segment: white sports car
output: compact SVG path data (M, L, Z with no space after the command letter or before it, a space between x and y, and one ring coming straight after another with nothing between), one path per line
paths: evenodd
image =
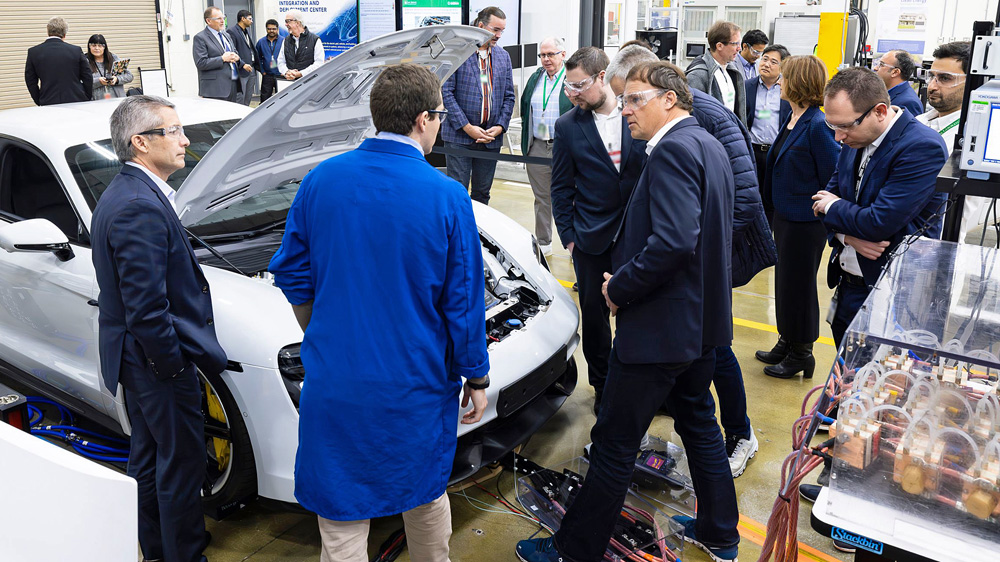
M230 362L224 374L205 378L206 457L209 480L205 496L206 512L219 518L255 496L293 503L293 469L297 438L297 403L304 375L299 350L302 335L290 307L265 270L280 243L286 214L304 174L324 159L354 148L374 132L366 98L383 65L405 62L423 63L443 80L490 35L473 27L435 26L390 34L367 42L330 61L253 110L237 104L200 99L173 99L190 141L186 166L168 181L177 191L176 206L211 284L217 334ZM96 202L121 167L111 147L108 121L118 101L101 101L0 111L0 248L0 330L0 372L122 434L130 431L121 388L114 397L101 381L97 349L97 287L89 245L89 225ZM452 479L465 478L526 439L557 411L576 385L577 308L549 271L533 237L515 222L489 207L473 202L482 242L487 313L484 336L489 342L492 385L488 391L489 407L480 423L455 426L460 440Z

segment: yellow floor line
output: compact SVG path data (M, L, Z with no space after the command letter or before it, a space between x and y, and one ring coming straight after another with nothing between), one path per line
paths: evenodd
M738 526L741 536L759 546L763 546L765 539L766 532L764 526L758 522L741 514ZM838 562L836 558L817 550L811 546L798 542L798 546L799 554L809 560L813 560L819 562Z
M733 320L734 325L768 332L776 334L778 333L775 326L763 323L734 317ZM831 346L835 346L833 339L829 337L822 336L818 338L817 343L819 343ZM566 288L571 289L573 285L573 282L557 279L560 284Z

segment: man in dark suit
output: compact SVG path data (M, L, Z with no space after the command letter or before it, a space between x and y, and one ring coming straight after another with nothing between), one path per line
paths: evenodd
M442 93L450 118L441 126L441 137L446 147L456 149L499 153L504 132L508 129L516 99L514 90L510 57L504 49L495 45L506 28L506 15L498 7L486 7L477 14L476 26L491 32L494 36L456 70L443 84ZM446 154L447 174L467 188L471 187L471 199L484 204L488 204L497 161L469 156Z
M239 80L242 93L236 101L248 106L251 102L255 85L256 74L255 69L259 68L256 56L255 42L250 30L252 23L252 16L248 10L242 9L237 14L237 23L229 27L226 31L240 59L239 63Z
M826 189L813 196L813 211L817 216L821 214L834 250L829 267L830 288L837 287L835 312L832 324L834 338L839 348L849 324L864 302L890 255L904 238L919 233L936 239L940 234L946 195L935 191L936 178L946 160L945 145L939 134L918 122L909 112L890 104L889 96L880 78L866 68L855 67L841 70L827 83L824 95L826 121L835 131L835 140L844 144L837 165Z
M52 17L47 24L48 40L28 50L24 73L26 85L32 99L36 105L49 105L87 101L92 97L93 80L89 64L81 49L64 41L68 28L66 21L60 17Z
M559 237L572 256L578 284L583 336L583 351L587 362L589 383L595 388L594 413L598 414L607 373L612 341L608 307L601 292L604 272L611 271L611 245L623 211L645 161L645 141L633 140L610 86L605 80L605 70L609 62L606 53L594 47L583 47L566 60L565 90L575 107L556 120L551 189L553 212Z
M750 133L759 186L765 186L764 175L768 151L778 136L780 127L785 123L791 114L791 106L788 101L781 98L781 86L779 82L782 61L791 56L784 46L775 44L765 48L759 60L759 75L746 83L747 127ZM768 199L764 203L769 222L773 219L773 209Z
M114 394L122 384L132 428L128 472L138 482L139 540L145 559L178 562L205 560L201 553L207 541L199 493L205 480L205 447L199 371L215 375L225 370L227 358L216 337L209 287L172 204L173 189L165 182L172 173L184 167L185 149L189 144L172 104L165 99L142 95L125 98L110 119L112 142L118 159L125 164L101 197L92 217L92 255L99 288L99 343L101 369L106 387Z
M882 80L886 87L892 104L907 109L913 117L924 113L924 106L919 97L910 85L909 80L913 78L917 65L909 53L903 50L894 50L886 53L873 62L873 69Z
M232 40L225 30L225 20L221 9L213 6L205 10L204 17L207 27L194 36L192 48L194 61L198 70L199 96L207 98L236 102L241 91L239 76L240 57L234 48Z
M683 440L699 502L698 518L674 516L685 528L685 539L711 553L715 560L735 560L738 553L738 510L734 486L710 392L717 347L731 345L730 249L732 232L733 180L726 150L689 115L694 104L682 70L665 61L640 65L630 71L623 96L623 111L633 138L647 139L648 161L627 204L612 250L613 275L605 272L604 294L612 314L618 313L617 330L600 414L592 433L594 441L585 482L563 519L561 527L552 538L524 540L517 544L517 555L529 562L554 562L563 558L579 562L596 562L602 560L629 487L640 440L664 400L674 412L675 429Z

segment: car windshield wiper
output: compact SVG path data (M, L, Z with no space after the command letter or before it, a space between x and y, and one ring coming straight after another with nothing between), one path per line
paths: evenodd
M210 235L204 236L204 240L219 241L238 241L251 238L274 231L281 227L286 223L286 219L283 219L249 230Z
M188 235L209 251L211 254L225 263L235 271L245 277L249 276L236 266L221 253L204 240L196 235L189 229L185 227L184 228Z

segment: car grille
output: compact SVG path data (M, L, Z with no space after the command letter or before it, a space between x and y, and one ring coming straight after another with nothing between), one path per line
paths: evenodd
M543 364L526 376L500 390L497 403L497 416L502 419L512 414L543 392L565 372L567 363L566 353L567 349L563 346Z

